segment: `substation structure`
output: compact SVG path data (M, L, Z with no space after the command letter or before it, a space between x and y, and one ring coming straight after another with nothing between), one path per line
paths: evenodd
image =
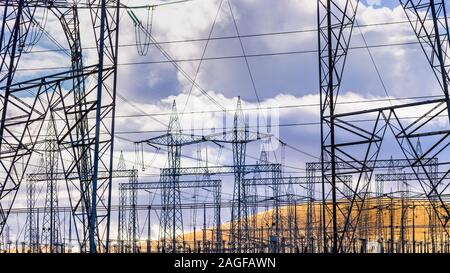
M321 153L319 162L305 162L305 176L290 176L284 169L284 163L270 161L267 146L274 136L258 131L250 131L239 98L231 130L207 135L183 134L174 102L166 134L135 142L136 147L145 145L167 152L167 167L160 169L159 179L152 181L139 179L138 163L131 169L126 168L123 153L114 165L114 147L120 14L125 9L146 44L152 42L171 63L176 64L130 7L113 0L5 0L0 2L2 16L0 38L0 249L5 252L182 252L218 253L281 252L358 253L373 252L406 253L450 252L449 222L450 218L449 191L450 162L448 157L450 144L449 49L450 33L444 0L399 0L442 91L442 96L432 99L419 99L410 103L349 112L339 110L339 94L353 30L355 26L359 0L317 0L319 83L320 89ZM70 68L53 73L41 72L32 77L17 68L24 57L44 36L54 43L71 64ZM196 166L181 166L182 147L201 146L207 143L232 151L233 162L213 165L199 159ZM67 45L62 45L47 31L47 16L57 18ZM394 143L402 153L394 158L380 158L381 147L384 142ZM260 157L254 162L248 163L247 144L261 142ZM22 231L11 237L12 216L26 219ZM95 46L95 53L86 66L82 42ZM20 189L26 192L26 206L22 208L14 206ZM85 34L80 23L82 16L89 19L91 35ZM225 194L226 176L232 176L232 197ZM197 211L202 214L203 223L197 224ZM140 43L139 55L149 50ZM193 196L192 201L186 202L182 195ZM445 118L445 128L435 126ZM129 179L115 187L113 181ZM143 192L148 192L148 198L142 198ZM158 204L151 200L158 195ZM152 13L157 5L148 7ZM416 113L412 119L407 113ZM286 144L279 140L283 150ZM117 220L111 216L117 212Z

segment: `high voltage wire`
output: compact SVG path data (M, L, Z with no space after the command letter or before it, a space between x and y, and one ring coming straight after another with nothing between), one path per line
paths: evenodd
M287 127L302 126L319 125L322 123L318 122L307 122L303 123L289 123L283 124L269 125L272 127ZM128 134L147 133L166 132L166 130L144 130L140 131L130 131L116 132L116 134ZM361 119L357 120L348 121L345 123L356 123L363 122L378 121L375 119ZM414 119L420 118L423 117L433 117L430 115L426 115L428 116L411 116L398 118L399 120ZM211 128L199 128L197 129L188 129L191 130L196 131L208 129L213 129ZM448 116L446 114L435 116L438 117L444 118ZM250 126L246 128L257 128L257 126ZM217 129L233 129L231 128L214 128ZM269 127L267 126L258 126L261 127ZM338 123L340 122L335 122Z
M169 63L170 63L190 82L206 97L214 104L220 109L222 110L226 109L223 106L212 97L208 94L208 92L201 87L199 85L196 81L192 79L188 73L180 66L174 60L168 52L158 44L154 37L148 31L145 27L144 28L139 20L139 28L147 35L150 40L154 42L158 50L162 53Z
M383 102L388 102L389 100L396 101L410 100L427 99L435 99L444 97L439 95L431 95L429 96L422 96L402 97L386 99L369 99L365 100L345 101L337 102L336 105L360 104L364 103ZM297 104L289 105L271 106L261 107L243 108L243 112L264 110L287 109L297 108L316 107L321 105L318 103L312 103L308 104ZM145 113L145 110L137 109L143 114L119 114L114 118L122 118L145 117L169 116L173 113L169 112L161 113ZM212 113L220 113L229 112L234 113L236 109L227 109L223 110L214 110L192 111L188 111L183 114L187 115L205 114ZM136 107L133 103L132 108ZM55 120L60 120L62 119L55 118ZM162 125L167 125L165 124L161 122ZM87 119L93 119L92 117ZM414 116L410 118L415 118Z
M243 51L243 56L240 56L245 59L248 71L249 72L253 87L254 90L259 104L259 98L257 93L256 88L251 72L248 62L247 57L251 57L252 55L247 56L243 47L241 36L239 33L229 1L228 2L228 3L231 13L232 14L237 35L236 37L239 38L240 43L242 51ZM285 53L280 53L258 54L262 56L274 55L274 54L278 55L287 54L287 52L283 52ZM206 46L201 59L199 59L201 63L204 59L205 61L204 54L206 50ZM239 57L237 56L228 56L224 57L217 57L220 58L230 58ZM298 151L309 156L316 157L311 155L300 150L296 150ZM174 63L174 61L182 61L180 60L175 60L169 59L170 60L164 62L167 62ZM365 41L364 37L363 37L365 44L365 48L369 50L369 49L369 47ZM213 27L217 18L217 14L213 24ZM376 66L376 68L378 74L380 78L380 74ZM207 39L208 43L211 39L211 37L210 37ZM373 58L370 52L370 50L369 53L371 55L372 61L373 62L374 62ZM128 64L118 64L121 65L128 65L131 63L126 63ZM160 43L154 43L156 45L161 49L158 45ZM193 81L193 85L195 85L195 78ZM200 67L200 64L197 71L197 74ZM220 8L221 4L219 7L219 11L221 9ZM212 31L211 30L210 35L211 36L211 35ZM363 35L361 31L360 31L362 36ZM145 63L150 63L148 62L142 62ZM135 64L140 64L138 63L132 63ZM382 82L383 83L383 87L384 87L384 83ZM277 33L275 34L279 34L281 33ZM259 34L255 34L254 36ZM265 34L260 34L263 35ZM212 58L207 58L210 59ZM138 107L133 107L136 108Z
M199 74L203 59L205 56L210 40L211 37L215 26L224 0L220 0L219 6L218 8L211 27L208 38L204 47L201 58L202 59L199 63L197 67L196 72L189 90L187 98L180 116L180 120L182 120L185 111L187 106L193 90L195 86L195 84Z
M220 60L233 59L246 58L244 57L250 58L263 57L280 56L289 55L304 54L317 53L319 50L313 49L311 50L304 50L290 51L278 52L262 53L242 55L236 55L222 56L199 58L189 58L183 59L163 60L150 61L132 62L117 63L118 66L140 65L155 64L175 63L188 62L205 61ZM421 43L412 41L412 42L391 43L363 46L357 46L349 47L349 50L357 50L371 48L377 48L399 46L418 45ZM27 68L17 68L16 71L30 71L51 70L55 70L70 69L70 66L62 66L56 67L49 67Z
M150 133L166 133L168 130L135 130L133 131L115 131L115 135L137 134ZM320 122L306 122L302 123L289 123L270 125L272 127L288 127L305 126L320 125ZM346 123L354 123L365 122L376 121L376 119L360 119L358 120L354 120ZM399 118L400 120L413 119L417 119L423 116L406 116L408 117L403 117ZM197 128L189 129L186 131L203 131L206 129L213 129L212 127L210 128ZM219 130L229 130L233 128L231 127L229 128L213 128ZM121 137L117 138L130 142L134 142L134 141ZM435 117L443 118L448 117L445 115L439 115ZM254 128L258 128L257 126L249 126L248 129ZM270 127L268 126L259 126L259 128L264 127ZM39 136L46 136L44 133ZM425 117L432 117L430 116L424 116ZM134 116L129 116L132 117ZM10 136L5 136L8 137Z
M157 43L161 45L168 44L186 43L193 42L200 42L218 40L223 40L243 38L249 38L269 36L273 36L295 34L304 33L317 32L317 28L311 28L309 29L304 29L281 31L250 34L232 35L223 36L207 38L197 38L174 40L164 41L160 41ZM396 21L392 22L385 22L369 24L363 24L359 25L359 28L362 28L378 26L395 25L399 24L410 23L407 21ZM44 50L32 50L28 52L23 52L23 54L29 54L51 52L55 52L62 51L70 49L46 49ZM119 47L134 47L137 45L135 44L120 44ZM98 50L93 46L91 47L83 47L82 50ZM153 45L156 43L150 42L148 43L143 43L140 45Z
M371 99L363 100L347 101L337 102L336 105L340 105L355 104L364 103L383 102L391 100L395 100L399 101L404 100L411 100L433 98L443 98L439 95L434 95L432 96L422 96L408 97L404 97L385 99ZM247 108L243 108L243 111L257 111L261 110L282 109L296 108L309 107L315 107L321 105L318 103L314 103L310 104L301 104L291 105L271 106L263 107ZM223 111L221 110L213 110L195 111L185 112L185 114L201 114L214 113L233 112L236 110L232 109L228 109ZM172 115L168 112L166 113L151 113L146 115L153 116L161 116ZM115 117L138 117L144 115L134 114L129 115L118 115Z
M170 55L163 50L156 42L150 34L145 31L146 34L150 36L151 40L152 40L156 43L154 43L161 52L167 57L168 61L169 61L172 63ZM131 105L134 108L141 111L141 112L145 112L141 110L138 107L127 100L122 96L119 96L119 98L120 98ZM62 47L49 33L45 31L46 35L52 40L56 43L56 45L62 48ZM190 77L187 78L192 81L193 86L195 86L198 88L202 90L195 82L195 80L191 80ZM213 27L217 18L218 12L214 21L213 25ZM245 155L248 157L255 158L253 159L257 159L259 158L248 156L250 155ZM228 3L232 14L232 12L231 7L229 2ZM176 65L175 65L178 70L182 70ZM238 35L239 33L237 29L237 26L235 25ZM164 125L163 123L155 119L158 123L159 122ZM226 109L217 103L221 108ZM125 138L121 138L122 140L126 140ZM212 30L211 29L210 35L212 34ZM248 69L250 69L248 66L248 61L247 64ZM220 8L221 4L219 7L219 11L220 9ZM241 43L241 48L242 46L242 41ZM212 102L215 102L213 99ZM296 168L294 167L289 167L292 168ZM205 46L205 50L206 52L206 48ZM65 51L66 53L68 52L66 51ZM234 20L234 15L233 18ZM250 70L249 71L251 74ZM252 81L253 83L253 78ZM288 167L290 166L285 166Z
M120 96L121 98L122 99L126 102L133 106L133 108L137 109L137 107L129 102L130 101L125 100L126 99L122 97L124 96ZM241 37L238 32L238 36L237 36L241 42L240 37L241 39ZM247 56L245 56L245 52L244 51L244 56L243 56L247 61ZM164 125L163 123L157 120L156 121ZM139 109L140 111L144 113L145 112ZM247 63L247 67L249 68L248 65L248 61ZM241 48L242 46L242 41L241 43ZM253 85L255 88L254 84L253 82ZM202 57L201 62L203 59ZM168 60L171 62L173 61ZM236 22L234 23L236 24ZM236 27L236 25L234 26ZM258 35L257 33L256 35ZM262 35L264 35L263 33ZM230 7L231 9L231 6ZM217 16L216 17L217 19ZM366 47L367 49L367 46Z
M363 41L364 45L367 49L368 54L373 65L379 80L386 95L392 107L392 102L390 98L390 96L387 90L387 88L383 79L380 71L376 63L372 53L369 47L363 32L362 31L357 20L355 18L355 23L358 29Z
M255 96L257 100L258 105L260 104L260 100L253 75L248 61L247 57L240 34L235 17L233 11L232 7L229 0L227 0L228 5L232 19L233 19L233 23L239 42L240 46L243 56L249 77L251 81L253 90L255 94Z

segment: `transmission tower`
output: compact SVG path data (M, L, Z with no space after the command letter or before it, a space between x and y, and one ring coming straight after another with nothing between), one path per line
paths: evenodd
M372 129L359 128L345 121L345 117L340 118L336 115L335 110L342 79L343 71L359 1L340 1L318 0L318 9L319 62L321 101L321 114L322 164L321 168L323 181L322 194L323 204L322 211L323 245L325 253L330 251L334 253L341 252L344 242L352 242L354 229L359 219L359 213L353 216L352 211L354 207L363 206L367 187L372 173L372 168L360 168L366 165L366 160L377 158L381 140L378 136L373 137L373 132L384 134L384 130L379 128L379 124L375 122ZM344 161L357 160L357 164L347 166L346 173L356 173L358 178L354 189L355 197L360 196L360 201L353 198L348 212L342 214L338 207L337 200L338 169L336 164L340 161ZM354 137L339 142L335 141L339 130L351 132L355 132ZM338 228L338 217L345 220L342 228ZM337 118L340 123L339 127L335 125ZM357 152L356 145L363 151ZM356 212L361 212L359 207Z
M181 128L176 106L175 100L172 105L172 114L171 112L168 128L166 134L149 139L137 142L135 143L145 143L151 146L167 146L168 169L170 171L166 174L161 174L160 179L162 183L168 183L172 185L171 187L163 187L161 194L161 203L165 205L160 218L160 237L162 241L162 247L163 251L177 252L183 248L184 237L182 212L180 206L179 176L179 170L181 166L181 147L195 144L206 141L203 136L197 136L183 133Z
M137 192L138 174L136 169L131 170L127 170L123 152L121 151L115 172L115 174L122 176L128 176L131 187L129 191L125 191L119 188L119 204L118 219L119 217L118 226L118 233L117 237L119 248L121 252L127 252L129 247L131 248L131 252L135 253L139 251L137 243L139 241L138 232L139 228L138 228L137 199ZM131 208L127 209L128 204Z
M289 181L289 184L287 186L287 197L288 199L287 218L286 220L287 224L289 244L288 245L290 254L291 253L295 252L298 247L298 242L299 234L297 218L297 203L296 196L292 181Z
M345 184L343 183L341 187L342 189L343 198L345 203L344 208L347 214L350 209L351 209L351 205L354 193L353 192L353 181L348 181L350 182ZM343 252L352 252L353 250L352 248L354 244L354 240L353 242L350 242L344 246L343 247ZM361 237L361 233L360 231L360 235Z
M59 191L57 181L58 168L60 159L60 151L57 139L57 133L56 122L52 112L51 111L47 129L47 133L45 141L45 168L44 172L47 176L45 204L42 226L42 233L41 237L42 242L45 246L45 252L51 252L49 253L60 252L58 248L61 243L61 224L58 211L58 193Z
M386 237L385 238L384 229L384 212L383 214L384 206L383 202L384 192L384 181L382 180L375 179L375 184L376 190L375 188L376 196L376 224L375 222L376 228L376 236L379 247L380 252L384 254L384 241ZM392 161L392 157L391 155L391 159Z
M406 174L403 174L403 179L398 181L398 188L400 192L401 196L401 218L400 233L401 253L405 253L409 252L408 246L409 236L409 209L410 187L408 183L405 178Z
M258 216L257 218L258 210L257 204L258 198L258 192L257 187L255 183L252 183L248 185L246 192L247 192L247 200L249 211L249 215L251 215L249 221L249 225L250 251L257 253L260 248L258 245L257 235L258 221ZM257 172L253 174L253 178L256 179L260 178L261 174ZM256 165L260 164L256 160Z
M36 4L32 3L28 3L29 1L20 0L18 1L11 1L11 5L4 5L1 27L0 43L2 47L0 54L0 92L1 96L0 103L0 150L2 158L10 157L10 160L2 161L1 168L1 172L6 174L4 179L0 183L0 235L3 231L15 196L20 184L24 178L26 167L22 168L17 162L29 162L31 155L31 151L32 145L25 146L24 143L31 140L36 140L37 137L31 136L31 131L27 131L28 127L38 123L42 123L45 116L45 109L38 107L25 109L28 105L20 100L13 84L17 66L28 41L27 39L33 19L33 15L36 10ZM36 96L34 102L44 100L44 91ZM33 110L43 110L40 115L33 112ZM8 196L14 197L11 202L7 201ZM28 118L32 117L32 121Z
M31 253L37 253L39 250L39 229L37 221L39 216L34 210L36 205L36 181L31 180L27 178L27 188L26 186L27 194L27 214L25 226L25 243ZM39 162L34 172L39 173L45 173L45 163L44 154L41 154L39 158Z
M314 231L315 227L316 216L315 211L316 213L316 206L315 193L316 189L315 180L316 173L314 168L312 168L311 163L306 163L306 176L308 177L307 192L307 201L306 224L305 234L306 238L306 251L309 253L314 253L316 248L315 247L315 241L317 238Z
M246 190L243 184L244 174L242 170L242 166L245 165L246 149L246 145L248 137L247 126L240 99L239 97L238 100L233 123L233 140L232 144L233 148L233 164L235 169L234 176L233 205L231 213L231 228L230 235L231 233L230 245L236 247L235 251L239 254L242 250L246 251L248 247L248 211L246 205Z
M2 50L0 58L1 67L0 92L2 93L0 135L0 149L2 157L10 157L10 161L1 167L7 178L0 182L0 232L2 232L16 195L27 169L29 161L41 132L42 125L50 107L55 111L55 116L61 117L63 121L57 140L70 158L70 164L61 164L66 177L72 177L71 187L76 189L68 192L81 252L109 251L110 206L111 202L110 195L112 175L99 177L99 172L112 170L112 159L114 128L116 81L119 2L111 0L96 0L85 3L72 3L61 1L48 5L47 1L34 1L14 0L4 5L4 19L1 26L1 38ZM69 56L73 65L70 70L33 79L27 78L22 82L13 82L14 77L21 54L28 44L36 44L36 35L31 35L30 42L27 35L33 32L32 26L42 30L46 26L38 25L34 17L37 9L50 9L60 22L71 49ZM78 27L78 5L84 5L84 11L90 16L98 57L93 66L82 66L81 37ZM34 94L29 102L25 102L19 98L30 93ZM86 90L82 81L93 83ZM93 122L88 124L88 118L92 118ZM62 92L62 85L68 92ZM14 135L10 132L14 126ZM24 162L23 167L17 162ZM6 198L10 194L13 198Z
M445 1L415 1L399 0L413 29L443 92L443 97L431 100L425 99L411 103L351 112L341 112L336 114L336 109L343 71L359 1L344 1L318 0L319 18L319 62L321 98L322 150L323 201L322 216L325 252L331 247L332 252L340 252L346 237L353 237L354 229L349 227L357 227L361 210L360 206L364 205L367 194L367 185L370 181L373 173L373 166L367 164L369 160L377 161L381 145L387 129L391 131L404 156L407 160L411 169L416 173L420 186L429 200L440 224L446 229L450 213L450 209L446 204L438 187L448 186L448 171L437 182L429 168L430 161L448 152L450 135L447 130L436 130L430 124L444 114L450 119L450 103L448 91L448 65L449 31L446 13ZM339 169L337 165L357 161L354 165L346 164L346 173L353 172L358 179L355 184L355 193L349 213L342 215L338 207L336 194ZM416 112L418 117L407 122L403 118L407 110ZM418 138L427 141L422 141L423 155L418 154L415 143ZM356 119L367 119L370 114L370 122L358 125L351 122ZM345 223L342 229L338 229L338 217L344 219ZM426 179L418 179L421 173L425 174ZM438 164L447 170L449 166ZM419 173L414 170L421 168Z
M211 141L221 143L230 143L232 146L233 156L234 178L233 200L231 212L231 216L230 239L229 243L233 248L231 251L239 253L242 252L247 252L249 249L249 223L248 221L247 190L244 184L245 173L244 170L246 155L246 148L248 143L265 138L271 137L270 135L257 132L253 132L249 131L245 116L242 109L242 105L240 97L238 97L236 109L233 121L233 127L232 131L224 132L222 134L209 136L207 138ZM274 173L278 174L279 170ZM278 228L275 232L279 232Z

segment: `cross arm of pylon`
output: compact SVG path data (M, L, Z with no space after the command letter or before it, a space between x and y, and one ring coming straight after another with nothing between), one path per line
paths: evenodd
M183 146L187 145L191 145L199 143L206 141L206 138L203 136L199 136L190 134L178 133L168 133L161 136L159 136L145 140L139 141L134 143L146 143L150 145L158 145L163 146L178 145Z
M141 182L133 184L134 183L120 183L120 190L131 190L135 189L142 190L162 190L172 188L174 183L156 181L154 182ZM223 181L215 179L217 180L195 180L181 181L177 182L177 188L212 188L221 187Z
M260 186L273 185L275 182L279 185L300 185L304 184L306 185L310 183L314 183L318 184L322 182L322 178L319 176L314 177L310 177L304 176L306 177L285 177L263 178L252 178L244 179L244 184L246 185L250 185L254 184L258 186ZM349 175L341 175L343 176L339 176L343 179L340 181L350 181L353 177ZM339 183L343 183L345 182L341 182Z
M252 142L260 140L267 139L273 137L273 134L251 131L244 129L237 129L235 130L225 131L225 132L213 134L205 136L205 139L216 143L232 143L236 141L238 135L243 137L238 137L238 141L248 142Z
M219 166L197 167L182 167L177 169L177 174L182 175L202 175L206 173L211 175L220 174L231 174L235 173L235 166L231 165L232 166ZM253 173L258 172L265 173L276 172L281 170L281 164L262 164L258 165L246 165L242 166L243 173ZM167 168L161 169L161 176L167 176L171 174L171 169Z
M38 182L42 181L46 181L50 177L55 180L76 180L80 179L77 173L70 173L68 177L65 172L52 173L41 172L37 173L31 173L27 174L27 180ZM133 169L127 170L113 170L111 173L113 178L126 178L138 175L137 174L137 170ZM99 170L98 175L99 179L107 179L110 175L110 171L103 171Z

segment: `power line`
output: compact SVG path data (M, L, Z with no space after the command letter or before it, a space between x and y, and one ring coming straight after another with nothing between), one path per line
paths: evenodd
M302 123L289 123L273 125L269 125L272 127L287 127L306 126L319 125L322 123L318 122L306 122ZM134 134L147 133L151 133L166 132L162 130L143 130L139 131L135 130L137 131L120 131L115 133L118 134ZM433 117L430 115L426 115L428 116L416 116L400 117L398 118L399 120L416 119L424 117ZM375 119L360 119L358 120L348 121L345 123L354 123L365 122L378 121ZM438 117L444 118L448 116L446 114L435 116ZM205 128L200 128L202 129L192 129L192 131L196 131L205 130ZM257 126L248 126L249 129L253 128L257 128ZM233 129L231 128L216 128L219 129ZM258 126L261 127L265 127L263 126ZM335 122L338 123L340 122ZM213 128L208 128L211 129Z
M243 44L239 31L232 7L229 0L227 0L228 5L232 19L233 19L233 23L239 42L240 46L246 66L249 77L251 81L253 90L255 94L258 104L260 104L260 99L257 90L256 86L252 73Z
M364 43L364 45L367 49L368 54L370 58L376 72L378 78L387 97L392 107L392 102L391 102L389 93L388 92L384 81L377 65L374 58L372 53L369 47L365 37L359 26L357 19L355 19L355 23L359 31L361 36Z
M358 104L379 102L398 101L410 100L427 99L438 99L444 97L441 95L431 95L429 96L422 96L402 97L394 98L370 99L362 100L346 101L342 101L336 102L336 105L343 105ZM277 109L291 109L298 108L315 107L320 106L320 103L311 103L307 104L302 104L282 105L278 106L256 107L243 108L243 111L247 112L252 111L266 110ZM148 113L141 109L127 99L126 103L131 103L131 107L135 108L143 114L120 114L116 115L116 119L119 118L147 117L165 116L169 116L173 113L169 112L155 113ZM221 113L232 112L234 113L235 109L227 109L223 110L214 110L192 111L188 111L183 114L188 115L215 113ZM156 121L164 126L168 125L158 120ZM125 97L121 96L119 97L126 99ZM57 120L59 118L54 118Z
M231 35L214 37L208 38L199 38L183 39L163 41L158 41L158 45L171 44L183 43L196 42L201 42L219 40L223 40L243 38L252 38L268 36L273 36L295 34L317 32L317 28L310 28L308 29L303 29L282 31L270 32L257 33L251 34ZM369 24L359 25L359 29L360 28L379 26L394 25L398 24L409 23L408 21L396 21L392 22L385 22ZM62 51L70 49L45 49L43 50L34 50L27 52L23 52L23 54L29 54L51 52L55 52ZM132 47L136 46L135 42L134 44L120 44L119 47ZM98 50L93 46L91 47L82 47L83 51L86 50ZM156 43L150 42L148 43L142 43L142 45L153 45Z
M150 117L157 116L171 115L171 113L144 113L142 114L117 115L115 119L122 118L145 117L150 116ZM321 122L304 122L302 123L295 123L275 124L269 126L276 127L283 127L302 126L319 125ZM376 99L374 100L367 100L355 101L339 102L335 104L341 105L348 104L369 103L376 102L388 101L388 99ZM119 131L115 134L126 134L149 133L164 133L168 130L143 130L141 131L129 131L123 132ZM321 104L299 104L297 105L286 105L277 107L275 108L283 109L294 108L311 107L315 107ZM391 100L409 100L431 98L440 98L443 96L420 96L416 97L391 98ZM202 114L207 113L224 112L217 110L213 110L209 111L197 111L187 112L184 114ZM263 108L251 108L243 109L244 111L248 111L264 109L271 109L276 107L262 107ZM361 119L350 121L353 122L357 122L376 121L373 119ZM411 119L420 118L419 116L400 117L399 119ZM194 131L198 131L206 129L213 129L212 127L210 128L193 128L188 130ZM232 129L230 128L213 128L218 130L223 129ZM249 126L249 128L257 128L257 126ZM166 124L159 121L164 127ZM444 117L444 115L440 115L437 117ZM230 112L235 110L225 110ZM269 127L267 126L260 126L258 127ZM41 136L45 136L45 134L41 134ZM128 140L126 140L132 142L134 141ZM54 119L58 120L57 118Z
M237 55L221 56L201 58L187 58L183 59L163 60L150 61L132 62L117 63L118 66L140 65L155 64L175 63L190 62L205 61L238 59L246 57L247 58L267 57L276 56L284 56L302 54L310 54L319 52L315 48L310 50L300 50L292 51L276 52L262 53L242 55ZM364 46L357 46L349 47L349 50L357 50L371 48L376 48L389 47L400 46L417 45L421 43L417 42L410 41L412 42L389 43L383 44L379 44ZM49 67L27 68L17 68L16 71L29 71L50 70L54 70L71 69L67 66L54 67Z
M205 56L210 40L211 39L208 39L204 47L202 54L201 59L197 67L195 75L193 79L193 83L192 83L183 109L180 116L180 120L181 120L183 116L190 98L195 85L197 79L199 74L203 59ZM223 0L221 0L212 24L209 34L208 38L211 38L220 11L223 3Z

